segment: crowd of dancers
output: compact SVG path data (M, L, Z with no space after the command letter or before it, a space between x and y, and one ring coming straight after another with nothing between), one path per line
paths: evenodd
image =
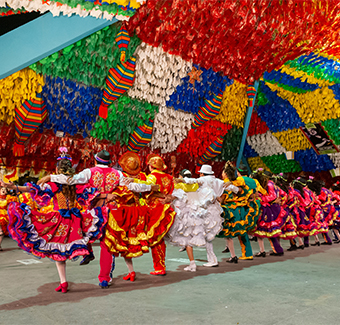
M207 252L207 262L204 267L218 267L218 260L214 252L212 241L215 237L226 238L225 252L230 252L229 263L236 263L240 260L251 260L255 257L266 257L264 238L268 239L272 248L270 255L281 256L285 253L279 240L290 240L290 251L318 245L340 243L340 184L335 184L328 190L320 179L298 177L289 184L286 174L275 175L260 168L248 176L237 170L231 162L227 162L222 173L222 179L216 178L210 165L202 165L199 170L200 178L193 178L190 170L182 170L177 178L167 174L163 159L158 154L151 154L147 157L148 175L141 171L140 157L136 153L126 152L119 160L120 170L109 167L112 162L109 153L103 150L95 155L96 165L77 174L72 166L72 159L65 148L60 148L60 155L57 161L56 173L40 179L36 184L30 182L22 186L0 181L0 249L4 235L8 235L17 242L20 248L38 257L46 257L55 261L61 283L55 290L65 293L69 290L66 275L66 261L82 257L81 265L86 265L95 258L91 244L96 240L100 240L100 258L99 287L106 289L111 283L116 257L123 256L129 273L122 279L134 282L136 275L133 265L133 259L151 251L154 269L150 274L157 276L166 276L166 242L179 247L181 252L186 250L190 263L184 270L193 272L197 271L192 247L205 247ZM233 237L238 237L241 248L242 256L236 257ZM250 240L258 241L259 251L254 256ZM332 228L335 239L331 239L328 234ZM319 233L323 238L323 243L319 242ZM309 237L313 237L313 243L309 244ZM9 190L15 194L9 195Z

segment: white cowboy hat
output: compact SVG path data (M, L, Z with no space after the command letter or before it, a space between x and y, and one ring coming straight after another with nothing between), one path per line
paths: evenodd
M212 171L212 167L209 165L202 165L200 170L197 172L205 174L213 175L215 173Z

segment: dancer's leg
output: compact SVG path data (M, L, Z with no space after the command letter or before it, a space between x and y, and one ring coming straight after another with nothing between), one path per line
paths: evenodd
M239 258L241 259L253 259L253 254L252 249L249 238L247 233L246 233L243 235L238 237L241 247L242 253L242 257Z
M206 244L207 256L208 260L208 264L212 264L214 265L218 264L218 261L216 256L213 250L213 246L212 242L207 242Z
M56 265L60 280L60 283L63 284L65 282L67 282L66 277L66 262L64 261L56 261Z
M100 254L100 273L98 277L99 281L101 282L105 281L109 282L111 277L110 276L113 261L113 257L112 255L105 244L104 240L101 240L100 245L101 249Z
M190 265L184 268L185 271L189 271L194 272L196 271L196 265L194 260L193 247L189 246L186 246L186 251L190 261Z
M165 259L166 253L166 245L164 241L164 239L162 239L158 244L152 247L151 252L152 250L152 255L154 267L155 272L150 272L151 275L165 275L166 273Z
M230 251L231 255L232 258L236 256L234 247L233 238L227 238L227 244Z
M4 234L1 228L1 225L0 228L0 251L4 250L1 248L1 244L3 240L4 236Z
M126 266L127 264L128 272L130 273L134 272L133 261L132 263L132 258L124 258L125 260Z
M258 237L258 242L260 250L260 252L265 252L264 243L264 242L263 238Z
M273 254L283 254L283 249L280 244L278 240L278 238L274 237L269 239L271 246L273 250Z

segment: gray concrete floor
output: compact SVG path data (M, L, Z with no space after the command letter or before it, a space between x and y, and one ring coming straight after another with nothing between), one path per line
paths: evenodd
M4 251L0 253L0 324L131 324L270 324L281 325L340 324L339 295L340 245L311 247L302 251L288 252L282 257L257 258L252 261L239 261L238 265L224 262L231 255L221 253L224 247L224 239L214 239L214 250L220 262L220 267L207 269L201 266L206 259L205 249L196 249L194 254L199 266L196 273L182 271L188 262L186 252L178 253L178 247L167 246L167 264L168 274L164 277L153 277L148 274L152 269L151 253L134 260L137 278L134 283L122 281L122 276L126 274L126 267L123 258L116 259L116 270L114 274L114 284L107 290L99 289L97 277L99 268L99 246L94 247L96 259L87 266L78 266L79 262L67 262L67 272L70 290L67 294L56 293L53 289L57 286L58 278L54 263L46 259L37 260L20 250L11 239L5 238L3 245ZM254 253L258 251L258 244L253 242ZM22 264L26 260L40 263ZM284 248L288 248L290 243L283 241ZM236 248L239 248L237 240L234 240ZM267 241L266 250L270 249ZM236 253L240 256L240 248Z

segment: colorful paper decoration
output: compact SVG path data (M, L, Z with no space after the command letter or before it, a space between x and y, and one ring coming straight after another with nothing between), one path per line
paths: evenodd
M192 71L189 73L188 74L189 78L190 76L189 83L190 83L194 86L195 85L195 81L201 82L200 81L200 76L203 72L195 67L193 67Z
M218 156L222 152L223 140L223 136L219 136L206 150L204 154L199 158L198 162L198 166L200 166L206 163L207 161L212 159Z
M204 106L200 107L198 112L196 113L194 122L192 124L192 128L194 129L200 126L207 121L213 118L219 114L220 108L221 107L223 92L219 91L218 95L214 94L214 98L211 100L205 100L204 102Z
M41 93L37 93L36 97L24 102L24 104L20 107L15 109L15 142L13 148L13 152L15 156L24 156L24 143L33 132L38 128L41 123L43 123L47 116L47 111L46 106L42 98Z
M136 59L133 55L125 63L125 50L127 49L130 39L130 38L124 26L122 26L119 33L117 35L116 40L117 44L121 51L121 56L120 61L116 67L109 70L109 74L106 80L106 87L103 93L102 101L99 110L99 116L106 119L108 115L108 106L114 101L128 90L133 84L135 77L135 73Z
M137 152L151 142L152 138L153 126L154 120L150 119L140 127L137 126L134 131L133 134L131 134L128 145L128 150L130 151Z
M247 91L248 103L249 107L251 107L255 104L253 102L256 95L256 87L255 89L254 85L248 85L247 89L246 93Z

